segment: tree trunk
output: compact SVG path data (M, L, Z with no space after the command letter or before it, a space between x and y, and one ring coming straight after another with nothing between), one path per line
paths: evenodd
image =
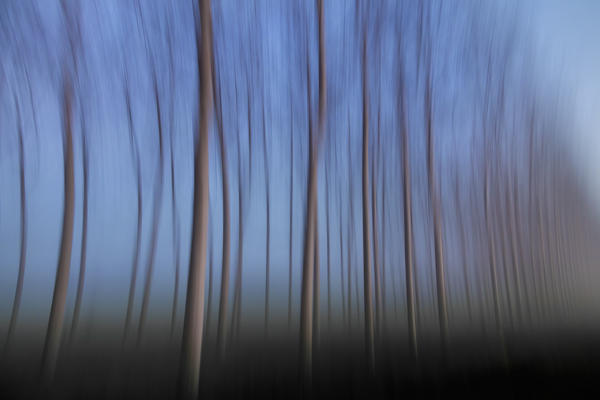
M21 207L20 220L21 225L20 240L20 244L19 267L13 304L4 351L5 355L9 348L13 338L20 307L23 287L26 262L27 238L27 220L26 199L25 176L24 146L23 141L23 134L21 117L17 99L15 97L16 109L16 115L18 123L18 143L19 165L20 191L20 203Z
M366 34L363 40L363 47L362 52L363 68L362 75L363 117L362 128L363 132L362 139L362 212L363 234L363 273L364 295L364 307L365 319L364 323L365 331L365 347L368 360L368 366L371 371L374 366L374 337L373 314L371 287L371 253L369 229L370 225L369 204L369 166L368 155L369 143L368 120L368 110L366 58Z
M265 300L264 321L265 337L268 337L269 307L269 289L270 267L270 201L269 178L268 162L266 140L266 133L264 111L264 105L263 107L263 156L265 180L266 210L266 254L265 277Z
M145 281L137 337L137 346L140 347L148 308L150 296L152 279L158 236L160 221L163 189L164 171L163 138L161 113L157 79L154 73L154 84L155 104L156 108L159 137L159 160L157 176L157 181L155 185L153 212L153 223L150 240L149 256L147 261Z
M230 269L230 220L229 197L228 162L224 134L222 116L221 91L219 82L213 73L214 82L213 87L215 91L217 123L219 140L220 156L221 162L223 207L222 214L223 223L222 232L222 239L223 243L222 252L222 260L221 279L217 333L217 350L221 359L224 355L227 333L227 317L229 293Z
M134 164L136 177L137 192L137 224L135 246L130 280L128 302L126 314L124 333L122 343L124 345L130 330L131 319L135 297L135 291L137 279L138 268L141 246L142 212L142 190L141 169L140 160L133 130L133 122L129 90L130 89L126 88L126 99L132 156L134 160Z
M77 289L76 296L69 342L72 344L74 340L78 323L82 299L85 277L86 265L87 243L87 225L88 215L89 167L87 142L85 128L82 133L82 138L83 144L82 148L83 166L83 197L82 236L80 262L80 266Z
M63 325L67 291L68 287L72 245L74 213L74 184L72 128L71 124L72 100L72 89L70 79L65 76L63 104L64 108L63 115L65 127L64 142L64 205L61 244L51 307L42 360L42 380L48 383L52 380L59 350Z
M319 98L318 121L318 137L313 137L311 109L310 101L311 97L309 63L307 58L307 92L309 135L309 167L307 197L307 211L304 235L301 304L300 327L300 346L304 376L310 379L312 368L312 341L313 279L314 238L316 229L317 183L318 152L319 144L324 134L326 94L325 58L323 0L318 0L319 48Z
M293 117L291 125L290 142L290 203L289 226L289 257L288 280L288 332L291 327L292 301L292 266L293 244L293 168L294 164L293 151Z
M211 81L212 36L210 0L199 0L201 24L201 36L196 27L200 89L200 108L198 137L195 148L194 192L192 237L183 331L179 388L180 397L192 399L197 399L203 334L204 288L206 258L209 193L208 135L209 121L212 111Z
M404 248L406 289L407 311L409 342L411 354L415 360L418 356L417 331L415 301L415 283L413 259L414 247L413 243L412 214L411 174L410 169L410 156L408 130L406 125L404 95L403 86L401 86L401 108L400 113L402 120L401 130L403 167L403 206L404 228Z

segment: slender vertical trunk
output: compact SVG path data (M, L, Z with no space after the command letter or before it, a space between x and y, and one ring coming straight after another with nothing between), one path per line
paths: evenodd
M264 322L265 336L268 337L269 307L269 289L270 267L270 198L269 181L268 158L267 156L266 133L264 111L264 105L263 107L263 156L265 180L266 210L266 254L265 277L265 299Z
M460 236L460 243L463 278L463 283L465 290L465 296L469 321L472 322L472 313L471 298L468 274L466 244L466 238L461 204L460 199L458 172L456 176L455 201L455 205L457 212L458 227Z
M497 333L501 339L503 338L502 323L500 309L499 292L498 285L496 259L495 238L492 217L491 215L490 182L488 161L486 161L485 169L484 200L486 226L489 254L491 279L493 296L494 314L496 329Z
M381 338L381 316L382 310L381 287L381 280L379 268L378 236L377 225L377 207L376 184L375 160L372 161L373 169L371 172L371 209L372 213L371 216L373 240L373 266L375 285L375 333L379 341Z
M371 370L374 366L374 337L373 312L371 288L372 284L371 277L371 252L369 228L370 223L369 206L369 163L368 156L369 142L368 119L367 75L366 48L366 33L363 39L362 57L363 65L362 78L363 114L362 129L363 133L362 138L362 214L363 236L363 273L364 295L364 308L365 318L364 322L365 332L365 347L368 360L368 365Z
M174 333L176 322L178 298L180 267L179 235L179 224L177 208L174 162L173 145L173 131L171 128L170 159L171 181L171 196L172 208L172 226L174 262L175 262L174 269L174 286L172 306L170 334L172 339Z
M300 346L304 376L310 378L312 370L312 339L313 279L314 238L316 230L317 182L318 154L319 144L325 132L326 78L325 71L324 23L323 6L323 0L318 0L317 5L318 10L319 64L319 96L318 119L318 130L317 137L313 137L312 120L310 101L311 97L309 64L307 58L307 91L309 138L309 166L307 200L307 211L304 235L304 242L301 299L300 332Z
M208 137L209 120L212 112L211 81L212 37L210 0L199 0L201 24L201 36L196 27L200 88L199 132L194 151L195 156L193 217L191 249L184 319L179 388L179 396L183 398L197 399L203 334L204 288L206 258L209 187Z
M209 226L210 237L208 240L210 241L209 254L208 282L208 296L206 310L207 314L206 317L206 327L204 330L204 340L206 340L210 333L211 323L212 309L213 287L213 277L214 255L214 238L212 224L212 220L209 216ZM211 214L209 209L209 215Z
M71 329L70 334L69 343L73 343L75 337L78 324L83 292L85 279L86 264L87 244L87 234L88 206L89 168L88 153L85 128L82 133L82 138L83 144L82 148L83 168L83 205L82 228L82 239L81 246L80 265L77 289Z
M223 222L222 233L222 257L221 280L217 332L217 350L221 359L224 355L227 333L227 317L229 294L230 268L230 218L228 168L227 149L225 143L222 115L221 92L219 81L213 73L213 87L216 104L216 109L219 145L221 165L222 185L222 196L223 200L222 209L222 218Z
M21 207L20 220L21 227L20 236L20 244L19 267L13 304L4 351L5 355L9 348L13 338L19 312L22 294L26 261L27 239L27 220L26 199L25 176L25 169L24 152L22 124L19 106L16 98L15 98L18 126L18 143L19 165L20 193L20 203Z
M161 113L157 79L156 75L154 75L154 87L155 101L159 138L159 161L157 175L157 181L155 185L153 215L153 223L150 240L149 255L146 268L146 274L144 284L144 289L137 335L137 346L140 347L148 308L150 296L153 271L154 267L161 211L163 189L164 171L163 138Z
M326 198L325 204L326 218L326 243L327 265L327 309L328 331L331 332L331 280L330 273L331 275L330 258L330 231L329 192L330 190L329 185L328 172L327 170L325 175L326 179L326 186L325 190Z
M426 112L427 138L428 148L428 167L429 189L433 214L435 259L438 313L443 356L445 356L448 324L445 281L445 271L443 249L441 206L438 193L435 170L435 158L434 149L432 104L431 71L431 66L429 66L427 76L426 102L425 106Z
M134 160L134 164L136 177L137 213L137 221L135 245L132 266L129 289L128 301L126 314L124 332L122 342L124 345L129 333L135 297L135 292L141 246L142 212L142 187L140 158L138 153L133 130L133 121L131 109L130 95L128 89L126 91L126 99L132 156Z
M319 238L318 215L318 201L317 199L314 212L315 216L314 229L314 261L313 265L314 271L313 275L314 279L313 296L313 342L315 346L319 346L320 326L320 309L320 261Z
M344 268L343 238L342 230L343 228L343 222L341 210L341 201L340 201L339 224L339 234L340 256L340 280L341 298L342 316L342 320L343 326L346 326L346 308L345 291Z
M417 331L415 301L415 284L416 280L414 276L413 253L414 252L412 222L412 206L410 160L410 156L408 130L406 124L403 86L402 85L401 95L400 114L402 119L401 128L401 136L403 167L403 206L404 228L404 244L405 272L407 311L409 344L413 359L418 358Z
M42 380L48 383L52 380L58 356L63 325L71 259L74 213L74 184L72 123L71 119L72 105L72 88L70 78L65 77L63 93L63 119L65 126L65 130L63 138L64 144L64 203L61 244L51 307L42 360Z
M292 266L293 244L293 174L294 161L293 154L294 156L293 147L293 117L290 130L290 191L290 202L289 225L289 256L288 279L288 332L291 327L292 303Z

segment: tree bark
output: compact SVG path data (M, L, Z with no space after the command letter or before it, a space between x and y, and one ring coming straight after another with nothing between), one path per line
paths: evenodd
M363 40L362 58L363 64L362 79L363 113L362 132L362 204L363 246L363 273L364 295L364 307L365 319L364 323L365 335L365 346L367 357L368 366L371 371L374 366L374 337L373 314L371 287L371 256L370 237L369 230L370 226L369 203L369 165L368 156L369 142L368 119L368 102L367 89L366 34Z
M51 307L42 360L42 380L47 383L52 380L58 356L63 325L71 259L74 213L74 181L73 158L73 143L71 119L72 105L72 84L70 78L65 77L63 93L63 116L65 127L63 140L64 144L64 205L61 244Z
M20 200L21 211L20 216L21 231L20 232L20 245L19 266L14 298L5 346L4 353L8 351L13 338L19 312L22 294L26 261L27 239L27 220L26 199L25 176L24 146L23 141L23 132L19 104L15 97L16 112L16 116L18 123L18 152L19 158Z
M194 151L195 157L193 218L191 249L184 320L179 387L179 395L183 398L196 399L198 394L198 390L203 331L204 295L204 287L206 259L209 188L208 135L209 122L212 112L211 77L212 41L211 10L210 0L199 0L201 24L201 36L196 25L200 92L199 132Z

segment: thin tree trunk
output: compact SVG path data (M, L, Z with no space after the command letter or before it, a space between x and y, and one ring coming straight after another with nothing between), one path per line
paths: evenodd
M375 333L378 340L381 340L382 308L382 300L381 279L379 261L379 257L377 217L377 193L376 183L377 171L376 164L380 158L375 159L375 146L373 146L373 159L371 162L372 167L371 176L372 180L371 181L371 220L373 240L373 266L375 285ZM379 130L380 122L380 111L379 109L378 118L378 129L377 134L379 139L380 134Z
M426 118L427 132L428 154L428 166L429 188L433 215L434 235L435 264L436 268L436 278L438 309L438 315L442 345L442 352L445 358L448 322L445 281L445 272L443 251L442 234L441 206L439 198L435 171L433 130L432 126L433 122L432 109L431 66L428 66L426 100Z
M4 351L5 355L8 350L12 341L18 317L23 289L24 277L26 262L27 238L27 220L26 199L25 176L24 148L23 139L23 134L21 117L17 99L15 97L17 119L18 123L18 143L19 165L20 193L20 203L21 207L20 220L21 225L20 240L20 244L19 267L16 286L15 293Z
M175 262L174 269L174 287L171 317L171 323L170 334L173 338L176 322L179 283L180 267L179 235L179 224L177 208L174 165L173 144L173 131L171 128L170 159L171 180L172 224L173 243L174 261Z
M331 272L330 261L330 227L329 192L330 190L329 185L328 172L327 170L325 175L326 179L326 186L325 190L326 198L325 204L326 216L326 243L327 265L327 307L328 311L327 315L328 325L328 332L332 331L331 330L331 280L330 276Z
M290 138L290 203L289 226L289 257L288 280L288 332L291 327L292 303L292 266L293 244L293 171L294 161L293 154L294 156L293 147L293 122L291 123Z
M265 300L264 321L265 337L268 337L269 307L269 293L270 263L270 200L269 179L268 158L267 156L266 133L264 111L264 105L263 107L263 156L265 180L266 210L266 255L265 278Z
M82 236L80 262L80 266L77 289L74 309L70 334L69 343L73 343L75 336L78 323L84 286L86 266L87 242L87 230L88 211L89 171L88 151L85 128L82 133L82 138L83 144L82 148L83 166L83 199Z
M223 357L225 349L227 333L227 317L229 294L230 268L230 220L229 197L228 164L227 154L224 135L222 116L221 91L220 84L216 77L213 73L213 89L215 94L217 122L221 163L222 183L222 195L223 201L222 208L222 221L223 219L222 238L223 243L222 252L222 258L221 279L217 333L217 350L219 354L219 359Z
M312 325L313 295L313 276L314 240L316 229L317 183L318 154L319 144L325 132L326 78L324 36L323 0L318 0L317 5L318 9L319 41L319 96L318 119L318 137L313 137L312 120L310 101L311 100L309 61L307 57L307 92L309 135L309 166L307 200L307 210L304 239L300 324L300 347L304 377L310 378L312 370L312 341L313 329Z
M42 360L42 380L48 382L52 381L58 356L63 325L71 259L74 213L74 181L73 158L73 139L71 122L72 102L72 90L70 78L65 77L63 93L64 97L63 102L64 109L63 116L65 126L64 143L64 205L61 244L51 307Z
M346 326L346 308L345 291L344 268L343 237L342 231L343 229L343 222L341 210L341 198L340 200L339 223L339 233L340 255L340 282L341 296L342 316L342 320L343 326Z
M150 296L153 271L158 237L158 233L160 221L163 189L164 171L163 138L161 113L157 79L156 75L154 75L154 84L155 104L156 108L159 137L159 161L157 175L157 181L155 184L153 217L153 223L150 240L149 256L147 261L145 281L137 335L137 346L140 347L148 308Z
M206 257L209 192L208 133L210 118L212 111L211 79L212 39L211 13L210 0L199 0L201 24L201 36L196 25L197 50L200 86L200 107L198 139L195 148L194 193L191 250L186 299L183 333L179 387L179 395L183 398L195 399L198 395L198 390L203 331L204 295L204 288Z
M365 336L365 347L368 360L367 360L369 369L374 368L374 337L373 312L371 288L372 284L371 277L371 253L369 227L370 227L369 202L369 166L368 155L369 143L368 120L367 76L366 47L366 34L363 40L362 59L363 63L362 80L363 111L362 132L363 130L362 141L362 212L363 234L363 273L364 295L364 308L365 318L364 322Z
M318 347L319 343L320 329L320 288L320 261L319 238L318 213L318 199L315 206L314 239L314 261L313 265L314 269L313 308L313 344Z
M142 210L142 187L140 158L138 153L133 130L133 122L130 98L129 90L127 87L125 92L129 126L131 150L134 161L134 165L136 177L137 195L137 223L135 244L129 288L129 293L122 344L125 344L127 338L129 333L131 323L131 319L135 297L135 292L141 246Z
M467 263L466 238L462 211L462 207L460 201L459 183L458 172L456 176L455 195L455 205L457 212L458 227L460 236L460 243L463 278L463 282L465 290L465 296L468 314L469 322L472 322L472 312L470 288L469 284Z
M212 220L209 216L209 231L211 235L208 240L210 241L209 252L208 284L208 295L206 311L207 312L206 319L206 327L204 330L204 340L208 340L207 339L210 333L212 310L213 286L213 277L214 255L214 238L212 224ZM209 209L209 215L212 214Z
M415 361L418 356L417 331L415 301L415 284L416 280L414 276L413 253L414 252L412 222L412 206L410 160L408 130L406 125L404 95L404 87L401 85L401 108L400 113L402 120L401 130L403 166L403 206L404 228L404 247L406 291L407 311L409 342L411 354Z

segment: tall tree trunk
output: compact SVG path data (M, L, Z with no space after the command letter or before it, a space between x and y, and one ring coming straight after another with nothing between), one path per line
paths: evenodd
M428 155L427 159L428 165L429 190L431 198L431 203L433 215L435 260L437 297L438 307L438 316L442 346L443 357L445 357L448 324L445 279L445 271L443 249L441 206L438 193L435 170L435 153L434 149L432 104L431 67L429 64L427 76L426 102L425 106L426 114L427 140L428 146Z
M264 110L264 105L263 108L263 156L265 180L266 210L266 247L265 284L265 300L264 321L265 337L268 337L269 307L269 296L270 262L270 200L269 179L269 175L267 151L267 147L266 143L267 139L266 132Z
M320 322L319 324L320 316L320 261L319 238L318 213L318 199L315 206L314 239L314 261L313 265L314 269L313 308L313 344L318 347L319 343L320 329Z
M293 244L293 173L294 161L293 154L294 156L293 147L293 118L291 118L292 122L290 132L290 193L290 202L289 225L289 256L288 279L288 332L291 327L292 303L292 266Z
M457 212L458 227L460 236L460 241L461 257L464 289L469 321L472 322L472 310L470 289L468 275L466 241L465 229L464 224L462 210L462 206L460 200L460 192L458 172L457 171L455 189L455 205Z
M212 224L212 220L209 216L209 228L210 236L206 239L210 241L209 252L208 282L208 294L206 310L207 313L206 318L206 327L204 330L204 340L206 341L210 333L212 310L213 286L213 278L214 256L214 232ZM209 215L213 214L212 213L209 206Z
M19 312L22 294L26 261L27 239L27 220L26 199L25 176L25 169L23 132L20 111L17 99L15 97L16 112L16 116L18 123L18 144L19 166L20 192L20 204L21 208L20 219L21 228L20 235L20 244L19 267L13 304L4 351L5 355L9 348L13 338Z
M222 196L223 200L222 209L222 218L223 222L222 233L222 258L221 279L217 333L217 350L221 359L224 355L227 333L227 317L229 294L230 268L230 220L229 197L228 163L227 152L225 142L223 124L220 81L216 78L216 69L213 72L213 87L216 105L217 126L218 130L222 180Z
M83 198L82 237L79 275L76 296L69 341L72 344L74 340L78 323L83 293L85 278L86 265L87 243L87 230L88 211L89 171L88 151L85 127L82 133L82 138L83 178Z
M151 232L149 254L146 269L146 274L144 284L144 288L137 337L137 346L139 347L141 343L148 307L150 297L152 278L153 273L160 221L163 189L164 173L164 165L162 121L157 79L155 72L154 74L154 90L159 138L159 161L157 175L157 181L155 185L153 212L153 223Z
M408 329L410 350L415 360L418 356L417 331L415 301L415 283L413 259L414 248L413 241L412 218L412 205L410 161L410 156L408 132L406 124L406 116L403 81L402 80L400 94L401 95L400 114L402 119L401 128L401 137L403 168L403 206L404 228L404 248L406 292Z
M381 321L382 317L381 280L379 268L378 236L377 225L377 207L376 184L375 160L372 161L373 169L371 172L372 181L371 182L371 214L373 241L373 268L375 284L375 331L379 341L381 338Z
M317 182L318 154L319 144L325 132L326 79L324 33L323 0L317 0L318 11L319 63L319 96L318 119L318 130L317 137L313 137L311 106L311 100L309 61L307 57L307 91L309 138L309 167L307 197L307 211L304 235L301 300L300 331L300 346L304 376L310 378L312 370L312 341L313 329L312 325L313 297L313 279L314 238L316 230Z
M332 331L331 330L331 280L330 273L331 275L330 258L330 228L329 205L329 195L330 187L329 189L328 168L325 173L326 181L326 199L325 203L326 217L326 240L327 274L327 308L328 332Z
M368 365L371 370L374 366L374 337L373 312L371 288L372 284L371 277L371 256L370 237L369 230L370 226L369 203L369 163L368 158L369 142L368 119L367 65L366 56L366 33L363 39L362 58L362 78L363 114L362 129L363 133L362 138L362 208L363 242L363 273L364 295L364 308L365 318L364 322L365 336L365 347L368 360Z
M74 181L73 158L73 139L71 122L72 102L72 84L70 78L65 77L63 93L63 117L65 128L63 139L64 143L64 205L61 243L51 308L42 359L42 380L48 383L52 380L58 356L63 325L71 259L74 213Z
M340 256L340 283L342 315L342 320L343 326L346 326L346 311L345 288L344 271L344 267L343 236L342 229L343 231L343 220L341 210L341 197L340 195L339 224L339 234Z
M212 111L211 78L212 40L211 11L210 0L199 0L201 24L201 36L196 25L196 32L200 88L199 132L194 151L195 158L193 216L191 250L184 319L180 374L179 389L180 397L192 399L197 398L203 333L204 293L205 267L206 263L207 231L209 196L208 129Z
M129 89L127 87L125 92L128 118L128 123L130 135L131 152L134 160L134 165L136 178L137 210L137 223L134 253L130 280L128 300L122 344L124 344L128 336L130 328L134 302L135 298L135 293L141 245L142 211L142 191L141 168L139 155L133 129L133 122L130 97Z
M173 131L171 128L170 159L171 183L172 221L173 249L175 266L174 264L174 286L172 306L170 334L173 338L176 322L179 285L180 266L179 235L179 222L177 208L176 192L173 147Z

